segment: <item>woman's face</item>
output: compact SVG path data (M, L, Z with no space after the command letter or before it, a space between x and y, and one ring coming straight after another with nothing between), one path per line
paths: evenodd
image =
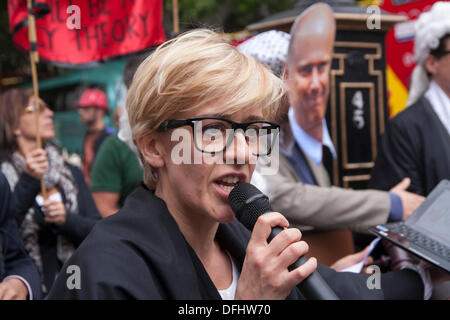
M30 98L28 105L24 110L19 120L19 125L17 131L18 136L26 140L36 140L37 131L36 122L36 113L34 112L35 108L32 102L34 98ZM39 118L40 133L41 137L44 142L53 139L55 136L54 127L52 119L53 113L47 106L43 100L39 99L39 106L40 111Z
M161 134L160 144L163 149L163 158L164 166L158 169L158 184L156 190L156 194L164 199L172 213L177 212L190 219L201 219L195 221L214 221L222 223L230 222L234 219L234 215L229 205L227 198L232 188L239 183L249 182L255 167L256 157L248 152L247 143L242 133L236 133L233 142L224 152L217 153L213 156L198 150L193 144L192 128L188 126L183 126L177 129L170 130ZM222 104L217 104L201 108L195 111L179 113L172 119L184 119L196 117L219 116ZM237 122L247 122L255 120L264 120L261 109L257 107L250 110L240 111L232 115L221 117ZM181 156L190 161L180 161ZM184 130L184 134L178 130Z

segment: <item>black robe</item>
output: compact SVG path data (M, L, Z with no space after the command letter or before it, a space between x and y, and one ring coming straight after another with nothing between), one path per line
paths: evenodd
M98 222L90 234L64 266L48 296L48 299L168 299L187 300L220 299L220 295L208 275L201 262L180 231L175 221L169 213L165 203L144 186L139 186L127 199L123 208L116 214ZM369 290L366 285L368 276L350 273L338 273L326 266L319 266L318 270L342 299L379 299L388 298L423 299L423 284L418 274L410 270L404 270L386 274L381 277L381 290ZM221 246L230 253L240 271L244 260L246 247L251 233L241 224L236 219L233 223L219 225L216 238ZM69 289L67 283L72 283L74 272L67 268L71 265L79 266L81 289ZM287 299L302 299L301 294L298 289L294 288Z
M409 191L422 195L426 197L442 179L450 179L450 135L426 98L422 97L417 102L400 113L389 122L380 144L375 165L372 171L372 176L368 188L388 190L405 177L411 178L411 184Z

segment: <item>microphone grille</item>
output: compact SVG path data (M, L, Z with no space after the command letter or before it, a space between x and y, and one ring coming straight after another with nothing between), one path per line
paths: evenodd
M230 193L228 199L231 207L237 218L244 226L250 230L252 230L259 216L267 212L273 211L270 204L268 197L265 195L257 188L253 185L248 183L242 183L233 188L233 189Z

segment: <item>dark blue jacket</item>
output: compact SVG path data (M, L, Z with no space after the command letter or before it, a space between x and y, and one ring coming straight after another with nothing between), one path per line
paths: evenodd
M35 200L36 196L40 191L40 180L36 179L24 172L20 176L19 180L14 189L13 194L16 201L14 211L14 215L19 226L21 225L29 208L33 207L35 211L34 219L39 226L38 234L40 251L43 265L43 275L45 287L49 290L62 265L57 256L57 235L64 235L76 248L84 239L88 234L94 225L101 217L90 192L86 184L81 170L71 165L66 164L71 171L78 189L78 212L67 212L66 223L61 227L45 222L44 215ZM66 196L62 188L56 186L62 197L64 203Z
M12 214L13 204L11 193L8 182L2 173L0 173L0 281L9 276L16 275L25 279L31 287L33 299L41 299L41 283L38 271L34 263L25 250L22 240L19 234L16 222Z

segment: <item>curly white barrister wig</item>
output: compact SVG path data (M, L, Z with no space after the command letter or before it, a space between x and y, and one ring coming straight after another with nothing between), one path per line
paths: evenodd
M424 62L430 51L438 47L441 38L450 32L450 2L441 2L443 1L434 3L430 11L421 14L415 25L416 32L415 41L414 52L417 65L414 70L411 79L411 83L407 105L409 106L416 102L425 92L428 88L429 84L429 80L424 66Z
M417 63L423 64L430 51L437 48L442 37L448 33L450 33L450 2L444 2L436 2L432 7L430 11L422 13L418 19L415 25L416 32L414 50L415 56Z

